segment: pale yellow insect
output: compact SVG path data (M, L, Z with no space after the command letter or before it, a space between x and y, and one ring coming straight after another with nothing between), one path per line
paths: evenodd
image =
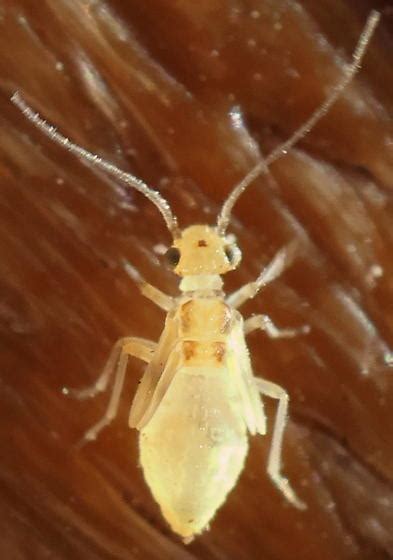
M85 440L92 440L116 416L129 356L139 358L148 364L131 407L129 425L140 431L140 459L146 481L172 530L188 541L205 529L234 486L243 468L248 449L248 434L265 434L266 424L261 395L270 397L279 401L268 462L267 471L276 487L297 508L305 507L281 472L281 452L288 407L288 395L283 388L265 379L253 376L245 335L256 329L264 330L270 337L291 336L306 329L279 330L266 315L256 315L244 321L237 309L267 284L277 278L290 261L291 247L282 249L254 282L250 282L226 298L221 276L239 265L241 254L233 237L225 235L232 209L239 196L253 180L308 132L327 111L356 73L380 15L372 11L361 36L351 63L345 69L343 78L326 101L294 135L262 161L235 187L223 205L216 226L194 225L181 231L166 200L138 179L71 142L43 120L15 93L12 100L32 122L53 140L144 194L158 207L173 237L173 245L166 254L175 273L181 277L179 297L169 297L137 276L143 294L167 312L165 326L158 343L136 337L126 337L117 342L101 375L93 387L77 392L79 398L92 397L106 390L113 375L114 383L106 415L86 433Z

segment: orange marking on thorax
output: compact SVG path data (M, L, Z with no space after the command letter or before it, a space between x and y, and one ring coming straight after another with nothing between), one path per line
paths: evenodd
M214 340L221 340L225 334L229 331L231 316L230 310L223 301L217 298L207 299L201 299L190 300L182 305L179 312L180 320L180 336L189 338L193 340L207 339Z
M225 343L221 342L182 341L181 345L184 364L188 367L206 367L204 368L218 367L222 364L225 355L226 349Z

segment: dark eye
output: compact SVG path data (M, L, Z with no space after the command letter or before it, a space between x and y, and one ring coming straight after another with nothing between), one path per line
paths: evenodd
M168 263L171 267L176 267L179 262L180 258L180 253L179 249L175 247L172 247L167 250L165 256Z
M228 245L225 249L225 254L230 264L232 264L234 260L234 253L233 249L229 246Z

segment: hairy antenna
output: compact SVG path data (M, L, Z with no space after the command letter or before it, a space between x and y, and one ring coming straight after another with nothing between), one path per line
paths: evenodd
M174 215L167 201L156 191L150 188L141 180L129 173L123 171L113 164L105 160L74 143L57 131L55 127L49 124L25 102L19 92L15 92L10 100L20 109L24 116L42 131L46 136L78 157L91 163L105 172L145 195L160 211L173 238L179 237L179 231L177 218Z
M369 16L359 39L353 55L353 59L351 63L345 67L344 74L342 78L325 101L310 117L302 126L300 126L290 138L278 146L265 158L256 164L254 168L245 176L241 182L236 185L224 203L217 221L217 230L220 235L224 235L229 223L232 210L239 197L246 189L260 174L268 172L268 166L285 154L310 131L327 112L350 82L360 68L362 60L375 29L380 19L380 15L377 11L373 10Z

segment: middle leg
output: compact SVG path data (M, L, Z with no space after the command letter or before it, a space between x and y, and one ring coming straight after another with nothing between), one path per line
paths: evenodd
M306 334L310 332L310 328L307 324L301 327L290 329L281 329L276 326L268 315L256 315L249 318L244 322L244 331L246 335L253 331L259 329L265 331L270 338L291 338L302 334Z
M110 399L105 413L103 417L87 431L81 443L88 441L94 440L102 429L108 425L116 416L118 411L122 389L123 389L127 364L130 355L139 358L146 362L150 362L156 348L156 344L150 341L144 339L133 337L128 337L118 341L112 351L103 372L95 384L90 388L74 393L79 398L85 398L93 396L100 392L104 391L108 385L113 374L115 378Z
M149 363L157 345L153 342L149 340L136 337L125 337L118 340L113 347L102 372L94 384L83 389L70 389L65 386L62 390L63 394L82 400L95 397L100 393L105 392L112 376L115 372L120 357L123 352Z

